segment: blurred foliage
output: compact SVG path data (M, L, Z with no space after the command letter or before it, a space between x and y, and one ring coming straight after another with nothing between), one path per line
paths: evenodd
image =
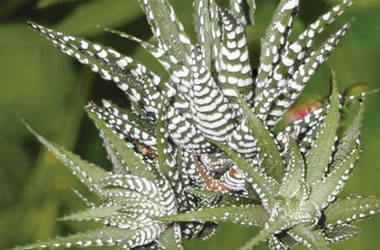
M20 122L18 115L22 117L40 133L52 141L59 143L106 168L110 166L107 161L95 128L84 115L83 107L90 99L98 103L103 98L112 100L122 106L128 105L123 95L111 84L102 80L86 68L62 54L43 38L26 27L25 20L30 20L73 35L82 36L113 47L140 60L153 70L165 76L163 68L134 43L107 34L96 25L107 26L122 30L149 41L151 34L136 0L1 0L0 5L0 190L0 249L51 237L58 234L63 235L92 226L88 224L56 222L57 218L85 207L70 189L71 185L83 192L87 192L53 157L42 148ZM380 88L379 76L380 60L380 34L377 27L380 22L380 2L376 0L358 0L344 17L340 19L340 25L354 15L356 20L348 33L331 57L329 61L310 81L303 99L326 94L328 90L328 70L331 66L336 70L341 92L350 85L357 82L366 82L373 88ZM380 138L378 108L380 104L380 96L370 96L367 101L367 108L363 128L364 152L356 172L345 190L346 193L359 192L364 195L380 195L380 151L379 146ZM205 242L197 241L185 241L186 249L234 249L247 240L254 232L250 229L223 224L216 236ZM251 56L257 58L259 53L259 39L263 34L278 1L272 0L257 0L258 10L255 27L248 30ZM380 230L380 217L362 223L363 232L357 237L332 249L378 249L377 237ZM294 32L298 34L309 22L341 0L302 0L301 13ZM173 0L173 4L188 33L193 35L191 1ZM339 22L330 29L338 28ZM253 63L258 65L258 58Z

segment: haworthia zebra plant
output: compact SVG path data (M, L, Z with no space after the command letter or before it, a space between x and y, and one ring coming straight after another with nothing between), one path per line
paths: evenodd
M158 42L154 45L140 40L130 35L110 29L106 30L137 42L160 62L170 74L170 79L165 81L138 62L110 48L82 39L56 32L30 22L30 26L54 43L61 51L87 65L105 79L112 81L125 93L131 104L130 110L121 109L107 100L101 107L91 102L85 109L99 130L109 157L113 164L113 172L108 172L49 142L28 127L45 146L57 156L99 198L93 201L83 198L88 206L88 210L64 217L63 220L91 220L103 223L95 230L18 248L20 249L72 247L114 246L121 249L182 249L181 237L206 239L215 232L219 222L230 222L263 229L241 248L250 249L262 241L266 242L271 249L290 249L301 243L309 249L329 249L329 244L347 240L360 232L353 223L380 212L380 200L373 197L350 196L346 198L337 198L353 170L361 152L360 129L365 93L339 95L334 71L331 77L331 89L329 97L297 120L290 122L281 132L274 132L275 126L299 95L310 78L337 45L348 29L350 22L334 33L316 50L311 49L315 36L320 33L352 4L351 0L344 0L309 26L295 41L289 41L289 36L299 9L299 0L281 0L261 42L260 64L256 72L250 65L245 27L254 23L255 0L230 0L230 10L219 6L212 0L194 0L194 15L197 43L192 43L167 0L138 0Z

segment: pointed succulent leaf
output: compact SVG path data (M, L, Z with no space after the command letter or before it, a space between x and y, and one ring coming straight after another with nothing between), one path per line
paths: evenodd
M230 8L235 18L244 26L249 25L253 25L254 23L254 19L256 8L255 0L231 0L230 3Z
M114 188L112 187L120 188L136 193L149 198L151 201L159 203L162 199L161 195L161 191L155 183L155 180L148 180L147 178L141 177L137 175L113 175L99 181L99 183L103 189L108 188Z
M205 136L201 132L188 118L181 114L180 110L174 107L169 106L165 114L168 125L168 132L170 135L172 140L183 149L184 149L190 152L194 151L197 153L208 153L214 149L211 144L211 143L207 141Z
M240 250L247 250L252 249L256 245L263 241L270 239L273 234L278 234L285 230L295 227L296 225L309 224L315 223L315 220L319 218L320 214L315 204L309 203L299 203L294 199L286 202L291 205L284 210L280 208L279 212L274 212L270 219L266 221L266 222L262 230L255 236L248 241Z
M154 242L162 233L166 228L166 226L161 223L153 223L150 225L148 225L142 228L139 228L135 230L133 230L133 234L131 238L127 236L123 238L119 245L120 245L119 249L132 249L134 248L143 246Z
M96 221L101 221L110 216L114 216L119 214L119 211L122 207L118 205L114 205L116 206L103 206L91 208L60 218L59 220L64 221L85 221L89 220Z
M95 113L97 116L102 118L108 127L109 127L116 133L124 137L124 139L130 142L139 141L139 143L143 145L154 149L156 145L156 139L154 134L155 130L154 120L152 118L148 113L136 112L122 109L117 106L109 101L103 100L103 107L98 107L94 104L90 104L91 107L88 111Z
M156 131L155 131L157 143L157 150L158 166L161 173L166 176L172 186L177 192L181 192L183 188L177 189L179 184L180 186L179 179L179 175L177 167L177 164L175 156L175 152L173 148L169 143L169 136L167 132L166 125L166 121L164 118L164 113L168 104L164 103L161 108L158 114L156 125Z
M324 120L321 130L319 131L319 135L314 142L312 147L306 155L307 176L307 180L309 184L311 184L321 179L327 170L330 159L333 152L333 148L335 144L335 139L339 123L339 94L337 89L337 85L335 76L335 72L332 72L331 85L332 90L331 91L329 110L327 115Z
M338 243L354 237L360 233L361 229L355 226L347 224L340 224L333 226L329 227L324 230L325 239L330 243Z
M201 197L201 199L209 200L215 198L215 196L218 196L218 204L222 206L230 206L237 205L235 206L252 205L258 205L260 202L256 200L252 200L252 199L240 196L231 195L229 194L223 193L223 195L217 192L205 189L189 188L185 190L197 196Z
M187 100L184 98L188 98L188 88L190 77L188 67L182 63L178 63L177 59L171 55L160 46L156 46L142 40L126 33L108 28L104 30L109 32L138 43L141 46L154 57L158 60L167 71L171 73L169 82L160 82L160 88L165 91L167 97L171 97L174 96L175 100L174 106L181 111L182 114L186 114L188 107L188 99Z
M220 207L206 208L202 208L196 211L191 212L187 212L175 215L157 218L160 220L165 221L188 222L228 222L245 225L252 226L262 226L268 218L268 215L263 206L259 205L248 205L244 206Z
M155 202L157 203L161 200L157 199L153 199L150 197L141 193L135 192L134 190L130 190L120 187L116 186L116 183L113 187L110 183L110 185L104 187L103 193L103 197L106 199L112 200L114 202L121 205L124 204L138 204Z
M277 82L279 87L283 86L287 78L295 72L299 66L304 63L305 59L310 55L311 48L316 34L320 33L324 30L327 25L331 23L339 16L344 12L344 10L352 4L352 0L347 0L342 3L336 6L330 11L320 17L313 23L309 25L307 29L302 32L296 41L292 43L287 45L284 49L283 55L279 63L275 67L273 71L273 77L268 85L271 85ZM278 104L287 104L285 105L277 105L277 108L273 108L271 112L274 120L270 123L276 122L279 117L282 113L289 105L288 100L284 100L280 99L282 102L279 101Z
M298 63L293 60L288 60L289 67L296 63L297 67L296 70L292 70L289 78L279 82L278 84L281 90L271 91L264 95L267 97L258 97L256 108L259 112L259 117L263 117L267 125L272 126L276 125L279 120L288 107L293 104L295 100L299 95L310 78L316 71L320 65L327 61L329 55L338 44L350 26L351 22L349 22L342 27L341 29L334 33L322 44L318 50L310 52L310 54L305 62ZM280 77L281 73L274 74ZM271 100L270 102L266 103L266 100Z
M253 137L257 140L257 146L260 150L258 154L261 160L266 173L278 181L280 181L284 175L284 162L281 156L279 146L276 140L271 132L266 127L258 117L257 117L249 106L241 96L239 96L239 101L246 116L247 121Z
M20 247L16 247L15 249L23 250L23 249L27 250L33 249L58 248L65 247L63 248L86 247L93 247L114 246L118 245L121 241L134 235L134 232L130 230L121 229L113 227L105 227L103 228L94 230L81 233L65 237L60 237L43 242L36 243Z
M353 114L346 114L349 116L354 116L351 121L348 117L343 121L346 128L343 130L343 134L339 140L337 146L337 150L334 156L333 163L330 169L331 170L336 166L342 165L342 163L353 148L359 143L360 137L360 133L361 123L363 118L364 108L364 104L357 102L356 104L360 106L356 110L356 114L352 115Z
M277 86L269 86L269 82L275 65L279 63L281 51L286 45L291 28L299 7L299 0L281 0L273 16L271 23L267 29L264 37L261 41L261 45L260 66L258 70L258 75L256 81L256 101L259 100L265 103L266 101L264 97L268 93L263 93Z
M312 190L311 189L310 199L316 203L319 206L323 208L327 207L329 203L332 203L343 188L345 184L351 175L352 172L359 157L361 151L361 147L357 144L355 148L346 156L346 160L338 166L334 168L334 170L321 180L315 183L311 186Z
M301 153L304 154L310 149L317 135L320 130L328 110L327 107L330 104L326 103L312 111L302 118L294 121L292 123L285 127L285 129L278 134L276 138L281 143L284 148L285 152L288 141L286 134L296 138L298 142Z
M248 125L248 121L245 117L244 120L233 130L228 139L227 144L229 147L237 152L247 159L251 159L256 157L258 152L257 141L253 136Z
M238 93L242 94L246 100L252 101L253 95L253 86L254 82L252 78L252 70L250 64L246 37L244 27L239 21L234 18L229 10L220 9L221 31L221 38L220 49L215 66L217 74L217 79L220 87L223 93L233 105L236 110L240 112L238 103L237 94Z
M274 235L272 235L266 242L268 246L271 250L286 250L290 249L289 247L282 242Z
M134 36L121 31L115 30L111 28L107 27L103 27L104 30L109 33L114 34L126 39L136 42L146 50L152 54L159 53L160 49L154 45L144 41Z
M258 167L251 164L242 157L239 154L232 150L226 145L218 142L214 142L215 145L222 150L225 154L229 156L244 173L248 181L252 186L260 198L266 208L268 204L268 199L271 199L273 193L277 191L279 187L278 182L274 179L266 174L263 170L258 169Z
M218 18L218 9L216 4L214 0L194 0L194 13L195 29L197 33L198 41L201 48L202 53L204 56L205 64L209 72L212 72L214 65L215 61L215 51L220 51L220 30Z
M107 101L103 100L104 107L100 108L93 103L89 103L86 108L86 110L91 119L93 119L100 132L100 136L103 138L104 145L109 157L113 164L114 172L116 173L123 174L128 172L128 167L121 154L119 153L125 151L124 147L132 148L139 157L143 159L145 163L152 165L152 159L155 155L152 148L155 148L156 140L152 135L153 133L153 122L151 118L143 117L141 113L139 115L132 111L124 111ZM96 119L101 120L108 133L105 133L99 125ZM106 135L109 134L114 140L120 143L113 145L113 141Z
M267 241L268 246L273 250L288 250L295 246L298 242L292 237L287 233L281 232L281 233L276 235L272 235Z
M280 224L279 224L277 228L277 224L275 229L274 229L270 227L269 226L264 229L263 229L256 235L246 242L245 245L238 249L241 250L249 250L253 249L253 247L257 245L261 242L267 240L269 237L270 239L272 234L273 234L277 231L281 231L281 228L285 226L285 224Z
M234 111L231 107L226 97L222 93L213 79L211 73L207 71L204 63L203 56L200 52L199 49L194 47L191 54L191 78L192 86L190 89L190 96L192 99L190 102L190 106L194 123L204 136L213 140L220 141L225 141L230 133L236 125L236 120L235 122L236 115Z
M327 226L332 226L336 224L346 223L350 223L362 220L371 216L374 215L380 214L380 199L373 197L362 197L358 196L353 198L339 199L333 203L328 206L324 212L326 218L325 223Z
M309 249L322 250L329 250L328 243L326 240L322 231L318 229L313 228L312 226L298 225L296 227L292 228L289 232L290 235L296 240L300 242L306 247Z
M43 35L52 42L59 49L64 53L77 59L81 63L89 65L94 72L98 72L102 78L115 82L117 86L125 92L138 109L141 105L149 112L158 113L157 106L162 97L159 87L161 80L157 75L147 70L145 66L135 62L132 58L125 56L114 50L86 40L70 36L48 29L36 24L29 22L28 24L35 30Z
M302 62L308 56L315 38L316 34L322 33L328 25L335 21L336 18L343 14L348 7L352 5L352 0L345 0L339 4L334 7L329 11L319 17L316 21L312 23L301 33L296 41L289 45L284 58L288 58L288 60L294 60ZM291 74L294 69L294 64L293 67L287 67L287 73Z
M154 181L155 177L150 166L144 163L141 156L136 153L134 149L134 146L126 142L117 134L109 127L106 125L105 121L94 112L94 107L91 103L86 109L90 118L94 121L96 125L101 132L102 136L105 141L106 145L109 145L107 150L111 158L120 165L117 165L121 168L118 172L122 173L126 171L131 174L149 179L149 180Z
M214 236L217 231L219 225L216 223L212 222L208 222L206 223L205 223L203 228L201 232L199 233L198 237L202 240L206 240Z
M160 236L157 240L160 243L158 244L164 248L162 249L175 250L182 250L183 248L181 242L181 235L180 226L176 223L174 223L174 224L166 229Z
M295 196L295 192L300 188L300 182L304 181L305 175L305 166L303 158L298 148L298 145L294 139L290 138L289 144L289 150L287 160L288 166L287 164L286 172L282 181L280 190L279 191L279 195L290 198Z
M183 27L176 16L172 7L168 0L138 0L141 6L146 15L149 24L150 24L153 33L158 40L162 48L177 61L183 64L186 60L186 56L190 54L190 50L191 44L189 39L185 32Z
M81 159L79 156L72 153L64 148L51 143L41 136L35 132L29 125L25 124L29 131L51 152L67 167L71 170L74 175L91 191L101 196L101 191L96 183L100 180L109 176L109 173L101 168L93 164Z
M349 22L336 32L331 35L316 51L312 51L307 59L303 63L299 64L296 70L291 73L291 77L287 81L285 87L282 91L282 93L276 96L275 101L275 105L271 105L271 117L270 115L271 124L275 124L289 106L294 103L294 102L299 95L310 78L323 63L327 61L328 57L344 36L351 24L351 22Z

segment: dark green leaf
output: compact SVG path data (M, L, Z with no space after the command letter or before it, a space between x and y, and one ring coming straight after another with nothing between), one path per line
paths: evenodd
M114 27L120 26L131 22L138 18L142 13L139 8L137 1L113 0L111 5L109 0L97 0L95 1L88 1L85 3L79 5L71 15L54 27L54 29L69 32L74 35L88 36L89 35L97 35L103 31L96 26L100 25Z
M62 3L77 2L78 2L79 4L80 0L40 0L37 5L38 8L44 8L49 7L56 4Z
M279 146L277 145L273 135L270 131L262 122L253 112L252 110L242 97L239 94L239 101L243 109L248 121L248 124L251 130L252 135L257 141L257 145L260 150L259 152L260 158L262 161L262 165L268 175L280 182L284 175L284 163L279 150Z
M339 123L339 95L334 71L332 71L331 80L331 87L330 106L327 115L324 120L318 136L314 142L310 151L306 155L306 164L307 168L306 175L308 183L311 184L321 179L325 173L330 160L335 142L335 138L337 131Z

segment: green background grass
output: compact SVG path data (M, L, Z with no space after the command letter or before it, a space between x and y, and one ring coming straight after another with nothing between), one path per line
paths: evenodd
M107 160L96 130L84 113L83 106L90 100L100 103L100 99L110 99L122 106L128 105L124 96L112 83L103 81L88 69L60 52L45 39L27 27L25 21L30 20L73 35L84 37L115 48L138 59L156 72L167 78L161 66L135 44L103 32L97 25L108 26L122 30L147 40L151 38L150 30L136 0L1 0L0 5L0 249L59 235L65 235L94 226L87 223L65 223L55 221L61 216L81 209L85 206L70 189L71 185L82 191L87 192L52 155L42 148L20 122L18 115L24 118L30 125L47 138L70 149L109 170L111 165ZM354 5L347 13L327 30L331 32L354 16L356 19L347 35L328 61L310 81L302 98L306 99L316 96L324 96L328 91L329 67L336 70L341 92L349 85L359 82L369 83L372 88L379 88L380 66L380 2L376 0L357 0ZM368 97L363 129L364 151L354 175L348 183L342 195L353 193L380 196L380 95ZM216 235L207 242L194 241L184 241L186 249L233 249L241 245L257 231L253 229L223 224ZM359 223L364 231L358 236L332 249L379 250L380 218L376 218ZM257 0L258 10L255 28L249 28L250 52L254 65L258 65L259 41L270 19L277 0ZM297 34L309 23L340 0L302 0L301 11L293 32ZM187 31L193 36L191 0L173 0L173 4ZM320 36L319 43L328 36L326 32ZM267 249L263 246L257 249Z

